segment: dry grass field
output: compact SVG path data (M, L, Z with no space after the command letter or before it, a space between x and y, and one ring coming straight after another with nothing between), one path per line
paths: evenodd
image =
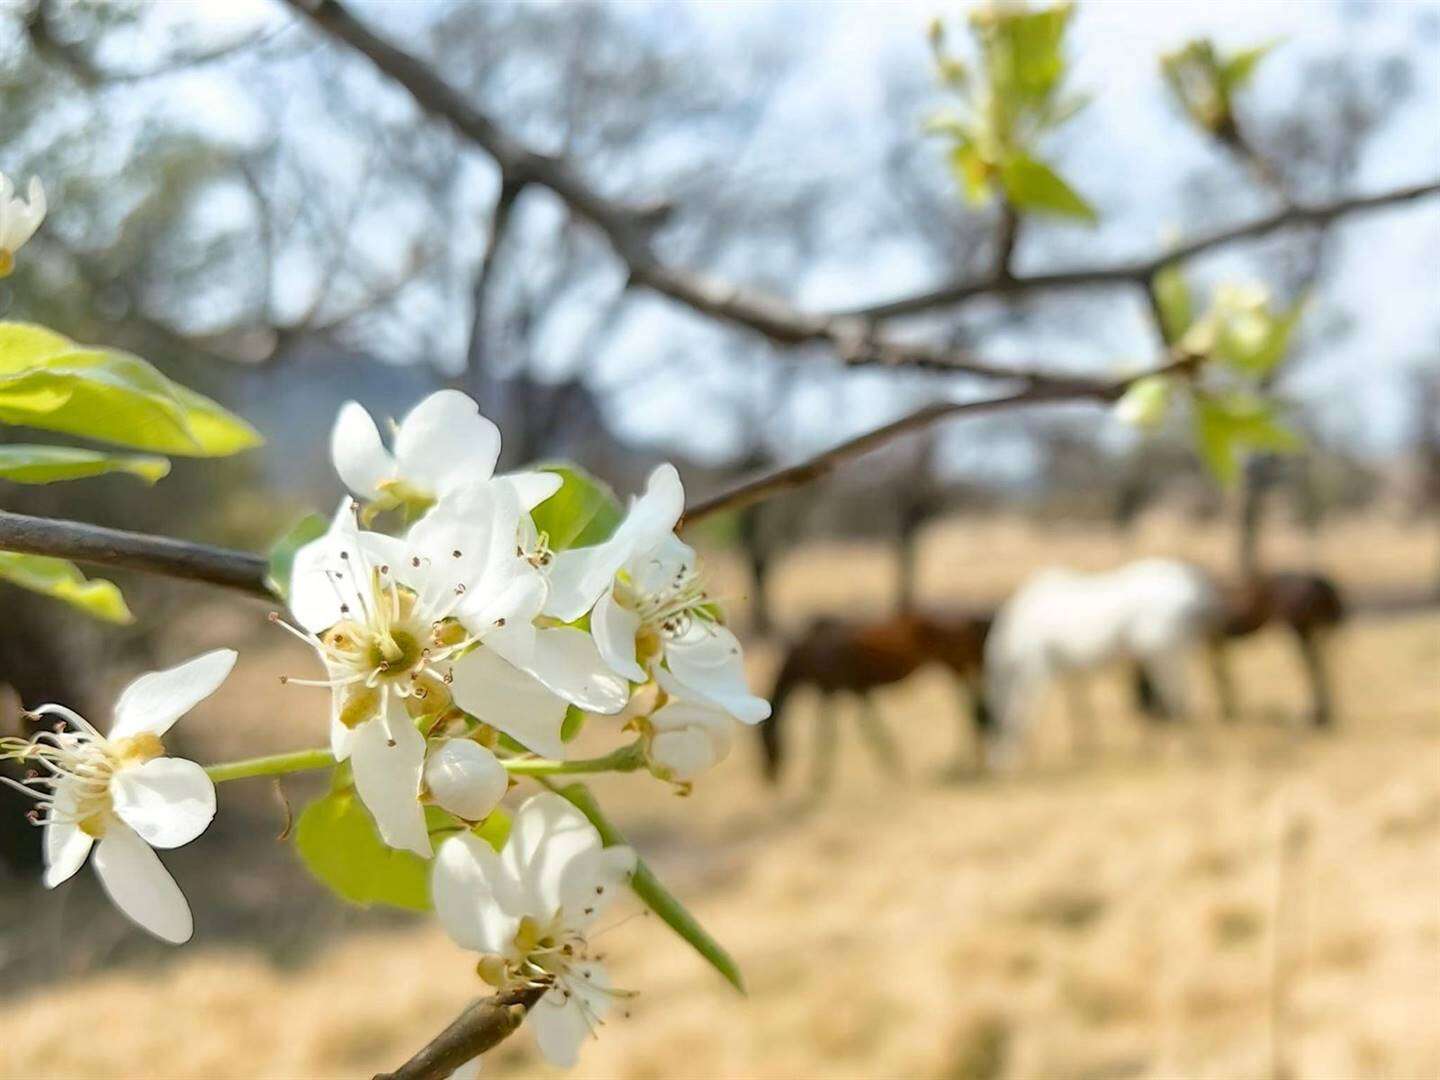
M684 803L651 782L599 783L634 842L743 965L751 993L740 998L660 925L635 917L604 938L616 982L640 991L629 1017L609 1023L574 1074L586 1078L1228 1078L1440 1078L1440 614L1357 620L1336 641L1341 728L1320 737L1298 726L1304 695L1287 641L1263 634L1236 651L1245 720L1222 727L1197 677L1198 718L1185 729L1145 734L1113 675L1096 686L1103 746L1081 761L1069 752L1064 711L1052 702L1025 765L1013 776L960 783L943 778L959 737L957 697L945 675L930 671L880 697L889 724L905 745L906 782L890 781L843 724L839 780L821 803L807 797L804 778L814 698L797 696L792 729L800 760L779 794L760 785L750 739ZM272 841L285 815L267 784L226 786L216 832L171 860L197 911L197 940L179 952L148 945L103 906L88 879L54 897L2 878L0 1075L12 1077L350 1077L398 1064L479 990L467 960L429 920L335 909ZM1225 535L1157 521L1128 540L1008 522L935 528L924 546L922 579L937 602L994 600L1040 564L1104 566L1146 551L1182 553L1221 566ZM276 670L301 671L308 658L249 628L260 620L252 609L199 616L174 651L251 634L239 680L189 721L188 752L213 756L255 750L235 729L260 717L274 749L310 744L324 728L320 701L274 683ZM1330 530L1320 542L1281 535L1266 553L1273 565L1326 567L1355 589L1430 581L1435 537L1362 521ZM820 611L886 610L893 568L880 548L816 544L794 554L778 571L777 607L789 627ZM551 1076L522 1032L487 1061L487 1077ZM720 591L740 598L744 580L722 563ZM763 686L776 658L757 646L753 670Z

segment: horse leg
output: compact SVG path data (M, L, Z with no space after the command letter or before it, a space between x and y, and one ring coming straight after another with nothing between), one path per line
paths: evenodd
M1072 752L1079 757L1091 757L1096 749L1095 717L1084 677L1078 673L1071 673L1063 677L1064 688L1072 729Z
M1184 719L1188 713L1185 679L1185 659L1182 653L1174 651L1153 654L1140 660L1155 688L1162 715L1169 719Z
M1296 629L1297 641L1311 686L1312 698L1311 722L1317 728L1329 728L1333 722L1332 703L1324 647L1324 640L1320 633L1314 630L1302 630Z
M904 773L899 750L880 715L873 699L868 695L861 695L859 723L861 733L886 772L897 778Z
M964 703L960 714L962 728L966 726L968 712L968 735L972 767L975 772L982 773L986 771L988 743L993 739L996 731L995 719L984 691L983 681L976 675L972 674L960 680L967 693L968 701ZM956 773L964 768L963 749L957 748ZM962 744L965 740L965 735L962 731Z
M1238 718L1237 696L1229 664L1227 647L1222 637L1216 636L1211 638L1207 644L1206 652L1222 719L1231 723Z
M816 728L817 735L812 782L812 793L816 798L827 791L833 778L838 740L838 723L833 711L834 695L824 694L820 697Z

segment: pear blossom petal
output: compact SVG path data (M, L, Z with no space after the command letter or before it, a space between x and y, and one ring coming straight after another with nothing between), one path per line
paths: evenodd
M95 849L93 862L101 883L109 897L124 914L144 929L167 942L179 944L189 940L193 933L193 921L189 906L183 894L152 848L123 822L112 819Z
M45 887L53 889L73 876L82 866L94 843L94 839L75 824L66 820L58 820L45 824L43 849L46 868L43 880Z
M535 1033L537 1044L543 1057L553 1066L569 1069L578 1063L580 1046L593 1035L592 1023L601 1020L609 1012L612 1002L609 979L603 964L592 962L580 966L589 975L580 975L567 981L568 995L558 987L551 990L530 1010L527 1018Z
M579 854L565 867L560 877L560 903L567 925L583 931L598 919L629 883L637 862L636 852L627 846L612 846Z
M746 682L740 645L732 632L722 626L696 619L682 635L666 641L665 658L670 681L658 676L663 687L669 682L680 690L680 696L713 704L748 724L758 723L770 715L770 702L751 693Z
M412 851L427 858L432 851L419 794L425 755L425 741L403 710L391 705L391 714L361 724L355 730L350 756L357 792L374 819L381 836L389 846Z
M300 548L293 561L289 593L289 607L299 625L313 633L320 633L333 626L348 614L364 612L363 571L358 564L361 548L353 501L348 497L342 500L326 533ZM355 561L355 565L347 565L347 560Z
M219 649L201 655L172 668L143 675L128 685L119 697L114 709L115 721L108 738L116 740L144 733L162 736L183 715L214 692L230 673L238 654L233 649Z
M602 848L602 840L595 828L578 809L559 795L546 792L531 797L518 810L512 822L510 835L501 857L503 863L524 887L528 911L548 917L559 911L566 899L587 893L587 885L604 884L585 880ZM574 914L567 909L567 921Z
M379 431L369 412L356 401L348 401L339 411L331 435L331 458L337 473L347 488L359 498L370 499L375 496L380 485L395 474L395 461L385 448Z
M509 950L524 912L523 897L517 882L488 843L471 833L461 833L440 844L432 874L432 895L437 916L449 936L462 947L482 953L499 954Z
M542 470L533 470L507 474L495 477L492 483L508 486L514 493L519 503L527 512L532 510L555 494L563 485L563 479L559 474Z
M727 757L733 744L734 720L729 713L714 707L682 701L673 700L650 716L649 722L655 734L650 743L649 753L650 761L668 771L670 779L682 782L692 780Z
M444 809L467 821L481 821L497 806L508 788L508 773L491 751L469 739L450 739L427 757L423 777L425 786L436 802Z
M676 527L684 508L683 487L674 466L667 463L656 468L648 478L646 492L633 503L626 517L609 539L597 545L560 552L550 567L550 596L545 612L565 622L574 621L591 608L605 590L610 588L617 573L635 555L653 548Z
M642 623L639 616L615 600L612 589L601 594L592 611L590 626L592 635L601 657L610 668L630 681L638 683L645 682L647 677L636 658L636 636Z
M116 814L152 847L166 849L179 847L198 837L213 819L216 809L216 796L214 784L201 766L186 759L161 757L118 772L112 780L110 789Z
M568 704L533 677L518 669L486 645L457 659L452 670L453 679L450 689L455 701L461 708L515 739L531 750L546 757L563 758L566 750L559 734Z
M395 456L400 477L420 489L442 497L467 484L490 479L499 456L501 440L499 430L491 421L480 415L477 403L467 395L457 390L440 390L428 396L413 408L401 423L395 439Z
M629 699L629 684L603 660L593 638L582 631L571 627L540 628L526 634L522 628L507 628L487 636L487 644L517 667L536 678L548 689L569 703L591 712L613 714L621 710ZM516 630L526 637L529 648L523 651L514 648Z

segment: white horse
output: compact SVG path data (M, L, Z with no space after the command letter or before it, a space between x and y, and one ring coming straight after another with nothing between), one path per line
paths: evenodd
M997 738L1011 751L1021 742L1042 692L1051 681L1063 679L1071 691L1076 722L1089 725L1079 678L1115 661L1132 660L1148 678L1165 714L1178 717L1186 713L1185 658L1191 650L1212 640L1221 609L1221 596L1205 572L1179 560L1152 558L1134 562L1110 572L1088 574L1060 569L1044 570L1031 578L1001 607L984 650L987 696L997 722Z

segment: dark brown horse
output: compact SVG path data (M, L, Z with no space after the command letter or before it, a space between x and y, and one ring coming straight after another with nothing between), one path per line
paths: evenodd
M818 690L822 698L817 737L816 789L826 787L831 776L837 732L829 698L836 693L854 693L861 703L860 730L877 756L893 773L900 770L899 752L875 709L870 691L903 681L927 663L938 662L952 670L969 697L977 756L980 739L991 727L982 687L983 646L993 616L987 613L911 614L865 623L829 617L819 618L788 648L771 695L772 716L760 726L767 778L777 782L784 757L782 731L788 696L798 687L809 686Z
M1224 607L1209 651L1222 713L1229 720L1237 715L1236 696L1226 657L1226 642L1248 636L1269 625L1279 626L1292 633L1311 688L1311 722L1320 729L1332 725L1334 717L1333 697L1325 649L1330 634L1347 617L1344 602L1334 580L1319 574L1296 572L1278 572L1259 575L1248 581L1222 588ZM1159 700L1142 671L1137 671L1137 699L1142 710L1151 718L1160 718Z

